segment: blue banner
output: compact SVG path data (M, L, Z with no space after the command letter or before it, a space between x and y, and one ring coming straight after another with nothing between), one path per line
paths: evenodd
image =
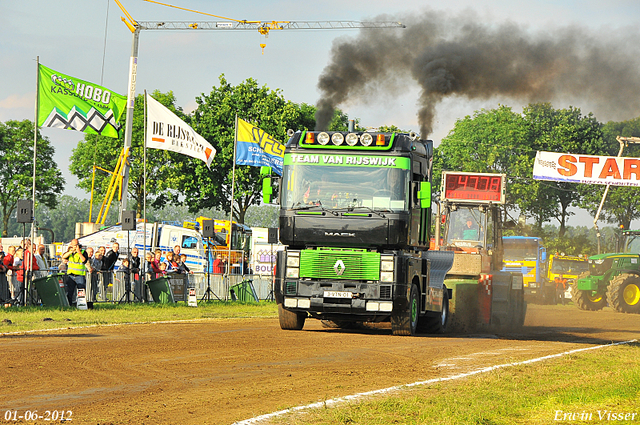
M238 119L237 137L236 146L236 165L265 166L270 166L278 175L282 175L283 160L284 152L284 145L262 130L241 119Z

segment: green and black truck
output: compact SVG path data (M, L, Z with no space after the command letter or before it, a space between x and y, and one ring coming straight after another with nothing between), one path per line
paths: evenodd
M279 184L279 239L287 248L277 254L274 293L278 306L281 329L300 330L309 316L341 328L364 322L390 322L393 335L413 335L417 332L442 333L448 328L450 303L456 302L445 280L454 263L455 251L445 246L430 250L431 235L432 173L433 141L420 139L416 134L369 132L292 131L285 149L283 171ZM498 298L511 296L512 289L510 274L503 292L497 281L491 291L491 275L464 287L465 300L457 300L457 314L474 323L497 323L502 307L510 317L514 315ZM487 202L476 207L484 214L495 203ZM268 193L272 181L265 179L264 193ZM522 278L520 274L518 293L522 298ZM522 310L517 315L520 319L525 314ZM503 192L503 185L494 190Z

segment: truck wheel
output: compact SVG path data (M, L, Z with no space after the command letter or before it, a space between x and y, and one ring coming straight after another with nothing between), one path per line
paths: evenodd
M611 282L608 288L607 296L610 306L619 312L630 313L640 313L640 278L636 275L624 273L615 277Z
M449 321L449 301L447 288L443 287L443 302L442 311L438 313L429 313L420 319L418 327L419 331L434 334L442 334L446 332Z
M305 314L291 312L283 308L282 304L278 302L278 309L279 321L281 329L286 330L301 330L303 327L305 322L306 316Z
M596 295L592 295L592 291L588 291L582 290L577 289L577 284L572 284L572 300L576 305L579 308L583 310L594 311L600 310L605 307L607 302L606 298L603 294L597 293Z
M416 285L412 285L410 291L408 307L402 312L392 314L391 321L392 331L393 335L410 336L415 335L417 329L419 308L418 297L418 290Z

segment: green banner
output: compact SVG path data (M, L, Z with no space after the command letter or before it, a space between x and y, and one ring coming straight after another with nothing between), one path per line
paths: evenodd
M405 157L393 156L351 155L331 154L294 154L290 153L284 155L284 165L300 164L303 165L320 165L343 166L379 167L392 168L410 169L410 159Z
M38 126L68 129L117 138L120 127L118 122L126 106L126 97L111 91L105 88L58 72L39 64L39 93Z

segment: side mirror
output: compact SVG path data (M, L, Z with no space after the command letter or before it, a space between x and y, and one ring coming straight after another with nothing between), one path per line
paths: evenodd
M263 179L262 195L263 193L263 203L268 204L271 202L272 192L273 194L273 189L271 185L271 177L267 177Z
M417 196L420 201L420 208L431 208L431 182L420 182L420 187Z

